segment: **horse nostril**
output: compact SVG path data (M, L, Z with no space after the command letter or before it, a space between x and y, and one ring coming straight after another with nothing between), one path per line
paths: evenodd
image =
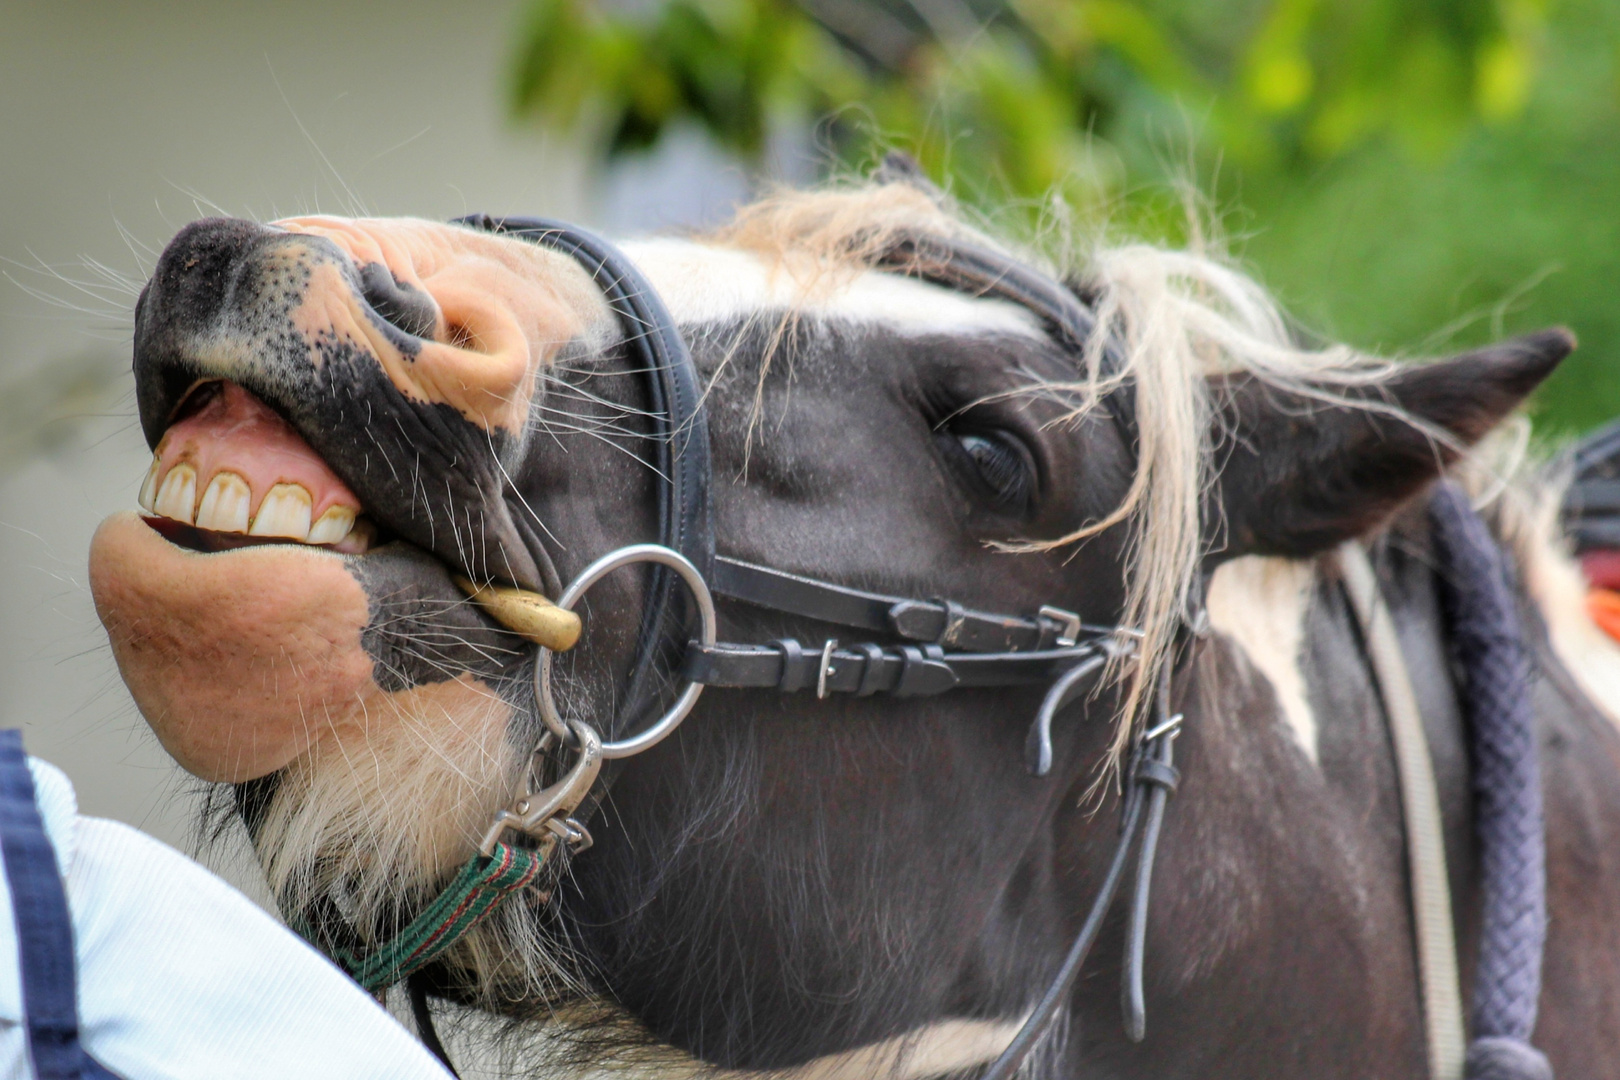
M437 306L429 295L397 280L385 265L373 262L362 266L359 271L363 297L380 317L398 329L412 336L432 340L438 319Z

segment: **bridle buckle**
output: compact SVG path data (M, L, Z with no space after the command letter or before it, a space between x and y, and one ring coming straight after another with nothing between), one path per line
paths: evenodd
M1156 726L1144 732L1140 738L1141 745L1146 746L1165 736L1169 736L1172 741L1180 735L1184 720L1184 714L1176 713Z
M1043 605L1038 610L1039 617L1045 623L1053 624L1056 635L1055 644L1061 648L1069 648L1077 645L1082 627L1082 621L1079 613L1049 605Z

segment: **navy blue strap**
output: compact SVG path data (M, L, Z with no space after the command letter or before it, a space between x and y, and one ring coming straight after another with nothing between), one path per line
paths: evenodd
M1535 714L1532 705L1532 654L1526 641L1510 562L1463 490L1452 482L1439 484L1429 507L1440 566L1441 597L1454 655L1462 669L1463 705L1469 728L1482 901L1479 955L1475 972L1470 1044L1464 1074L1470 1080L1552 1080L1551 1063L1529 1042L1536 1027L1547 926L1544 811Z
M54 853L38 809L34 784L26 762L20 730L0 730L0 847L11 898L17 935L23 1006L31 1056L37 1080L101 1080L113 1075L87 1057L79 1042L74 944L70 913Z

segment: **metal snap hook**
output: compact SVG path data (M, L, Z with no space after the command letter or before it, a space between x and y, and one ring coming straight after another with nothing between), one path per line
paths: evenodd
M541 840L542 857L548 856L560 838L579 850L590 843L589 834L571 816L591 790L600 772L603 756L603 744L594 729L580 721L572 721L569 727L578 749L578 757L566 776L550 787L522 795L508 807L497 812L479 845L479 851L486 856L490 856L505 829L515 829Z

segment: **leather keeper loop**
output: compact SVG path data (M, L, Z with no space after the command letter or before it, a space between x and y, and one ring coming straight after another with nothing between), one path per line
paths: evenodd
M1133 773L1133 779L1139 783L1160 787L1173 794L1179 786L1180 773L1177 768L1147 757L1138 758Z
M945 661L943 650L936 645L921 646L904 646L899 650L903 657L903 666L893 694L898 697L937 693L956 685L958 678Z
M777 687L784 692L795 692L809 685L805 677L808 671L802 646L795 638L785 638L770 643L782 653L782 668Z
M864 659L860 681L855 696L866 697L876 693L882 686L883 662L885 658L884 649L875 643L866 643L854 646L855 650L863 654Z

